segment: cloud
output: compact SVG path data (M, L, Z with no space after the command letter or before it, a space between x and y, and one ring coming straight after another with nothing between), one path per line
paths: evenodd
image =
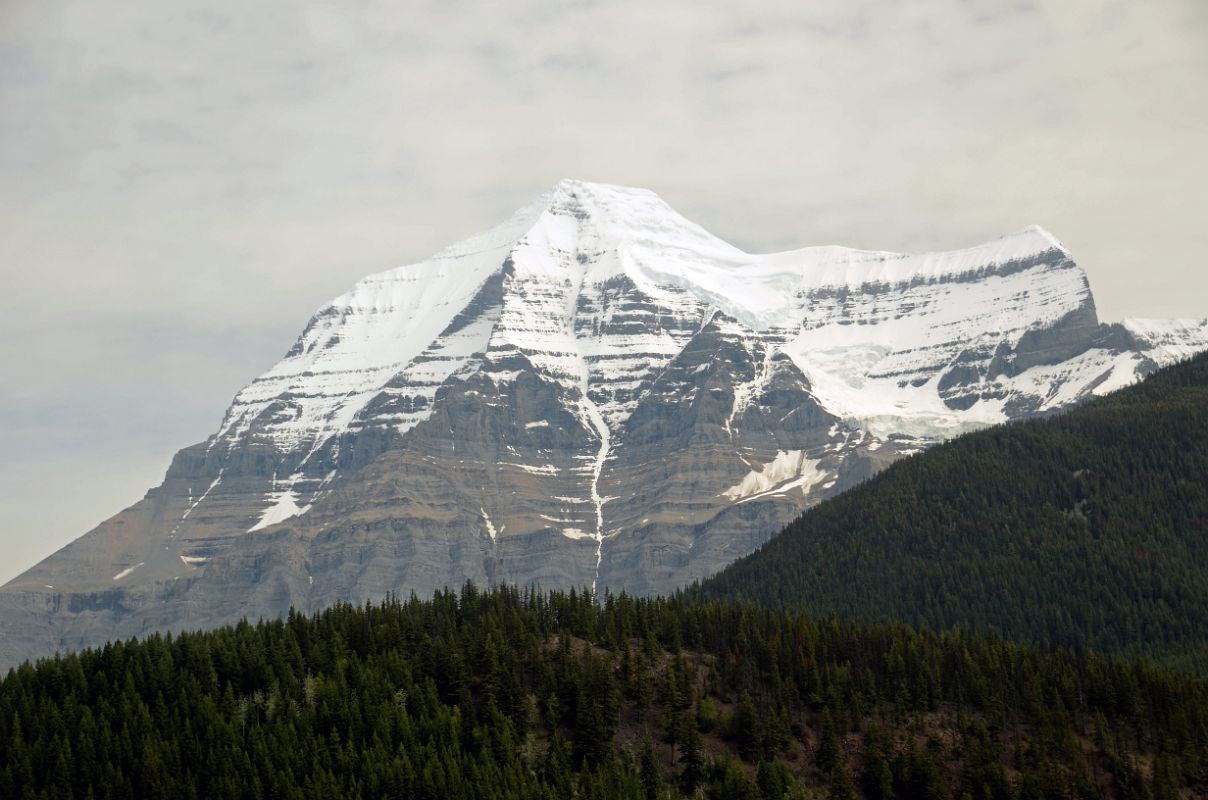
M1204 315L1208 279L1198 264L1207 248L1208 14L1199 0L1139 4L1088 0L965 0L818 2L467 2L184 2L126 1L120 11L88 0L11 0L0 10L0 356L9 385L0 400L0 447L13 454L0 469L0 500L8 513L0 534L12 573L92 526L153 483L176 448L208 436L233 392L284 352L314 309L366 273L412 261L500 219L563 176L648 186L704 227L752 251L831 242L895 250L964 246L1036 221L1057 232L1088 270L1104 317Z

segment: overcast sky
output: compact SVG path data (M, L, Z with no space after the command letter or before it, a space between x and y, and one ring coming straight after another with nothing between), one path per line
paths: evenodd
M0 581L6 580L158 485L174 451L213 432L234 392L284 354L313 311L363 275L415 260L500 219L563 177L645 186L716 234L752 252L828 243L909 251L966 246L1036 221L1060 237L1088 272L1102 317L1208 315L1208 4L1202 0L962 0L763 3L701 0L344 2L301 3L296 0L0 0Z

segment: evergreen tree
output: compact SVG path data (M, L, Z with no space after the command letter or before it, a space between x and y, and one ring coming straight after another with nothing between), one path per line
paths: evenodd
M706 764L704 755L703 742L700 733L695 726L688 726L682 749L682 760L681 785L685 793L691 795L704 777Z
M815 766L824 775L831 775L840 762L841 755L839 741L836 733L834 721L829 709L825 709L823 714L818 744L815 754Z

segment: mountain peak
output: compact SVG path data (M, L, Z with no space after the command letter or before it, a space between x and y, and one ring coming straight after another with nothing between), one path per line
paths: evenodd
M655 192L645 188L589 181L573 178L562 178L554 184L545 194L560 197L579 195L598 196L657 196Z
M1056 250L1068 254L1068 250L1057 237L1041 225L1032 223L1019 230L1004 235L995 240L996 242L1013 243L1021 252L1028 253L1040 252L1046 250Z
M655 244L667 247L702 250L707 253L719 250L740 252L681 215L657 194L647 189L563 178L534 204L543 211L533 222L539 225L543 216L547 222L558 219L566 234L571 231L563 223L573 219L574 236L597 240L597 244L619 245L624 244Z
M910 255L827 246L766 255L746 254L683 217L651 190L565 178L498 225L455 244L421 262L367 277L318 312L284 360L241 391L214 440L240 439L257 428L270 437L276 449L290 449L305 441L312 450L347 428L384 387L411 364L425 364L442 345L442 337L484 291L507 276L501 323L484 330L475 348L510 346L544 360L553 340L558 340L557 373L574 376L575 385L595 379L579 366L583 357L575 330L582 305L621 275L653 304L693 315L701 308L718 308L753 332L790 331L819 317L809 298L858 288L953 280L1012 262L1025 263L1061 246L1038 225L964 250ZM1042 310L1046 324L1082 305L1089 295L1084 274L1063 255L1045 281L1053 298ZM265 412L283 405L294 410L270 419Z

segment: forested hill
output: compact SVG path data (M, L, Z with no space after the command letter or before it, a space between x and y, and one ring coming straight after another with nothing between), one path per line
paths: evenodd
M1155 373L1141 383L1059 416L1008 425L970 434L896 464L871 480L806 513L757 551L686 593L693 598L744 597L766 607L790 607L872 622L898 620L919 627L993 629L1012 639L1091 648L1122 655L1141 654L1202 671L1208 664L1208 355Z
M550 798L704 798L750 800L816 797L1026 799L1112 797L1163 800L1202 795L1208 754L1208 692L1194 679L1141 663L1039 650L982 635L916 633L902 627L867 627L731 603L684 605L680 601L608 598L601 606L589 595L481 593L468 587L461 594L356 608L345 605L317 615L106 647L17 669L0 682L0 796L7 798Z

